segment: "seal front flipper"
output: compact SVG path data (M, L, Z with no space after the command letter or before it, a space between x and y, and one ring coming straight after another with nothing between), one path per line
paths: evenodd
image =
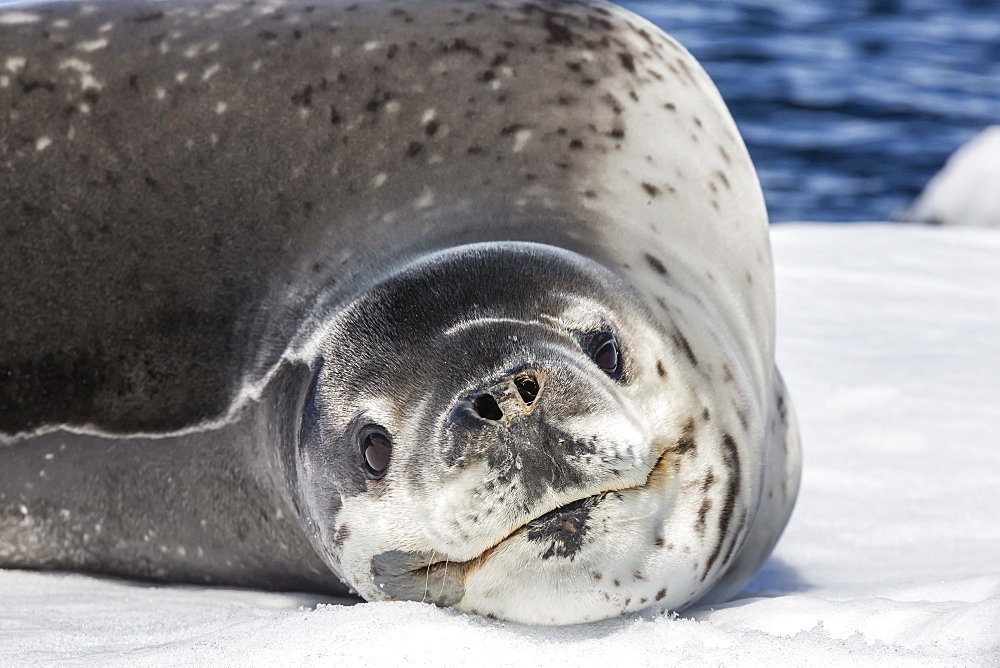
M228 422L169 434L122 436L72 428L57 428L1 446L0 458L0 561L7 567L80 570L162 582L179 582L342 594L348 590L315 553L293 497L296 434L314 370L302 362L283 362L275 371L257 399L249 400Z

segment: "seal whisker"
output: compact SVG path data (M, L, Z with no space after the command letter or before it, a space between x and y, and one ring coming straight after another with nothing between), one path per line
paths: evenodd
M435 563L436 555L436 550L432 550L430 562L424 569L425 573L425 577L423 593L421 600L421 602L426 602L426 597L429 592L429 581L431 566Z

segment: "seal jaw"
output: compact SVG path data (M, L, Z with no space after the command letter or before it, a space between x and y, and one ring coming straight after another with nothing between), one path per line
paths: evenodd
M474 558L464 561L443 560L435 554L391 550L374 555L371 562L372 581L380 596L394 600L410 600L432 603L439 606L464 608L462 602L466 595L466 580L488 563L492 555L500 551L508 540L526 538L529 542L549 545L541 557L542 561L554 556L572 560L582 550L590 529L589 522L592 511L608 497L622 498L617 491L608 490L582 497L547 511L522 524ZM666 464L666 455L662 454L641 488L658 480Z

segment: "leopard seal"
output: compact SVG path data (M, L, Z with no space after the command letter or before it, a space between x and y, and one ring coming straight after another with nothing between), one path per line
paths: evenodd
M718 93L692 56L659 29L623 9L602 2L304 1L241 3L124 1L9 5L0 10L0 252L4 287L0 297L0 566L16 568L79 570L141 579L339 593L352 589L368 600L418 600L520 623L561 624L595 620L653 606L670 610L732 596L753 576L775 544L791 512L799 478L798 428L774 361L773 284L765 206L750 158Z

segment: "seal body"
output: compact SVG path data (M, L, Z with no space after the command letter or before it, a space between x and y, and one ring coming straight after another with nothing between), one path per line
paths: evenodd
M421 600L524 623L568 623L598 619L654 605L672 609L736 594L766 559L791 513L799 478L798 430L773 359L773 286L764 202L749 157L716 90L688 53L660 30L622 9L596 2L424 2L23 4L0 9L0 215L3 288L0 333L0 566L84 570L155 580L339 592L351 588L370 600Z

